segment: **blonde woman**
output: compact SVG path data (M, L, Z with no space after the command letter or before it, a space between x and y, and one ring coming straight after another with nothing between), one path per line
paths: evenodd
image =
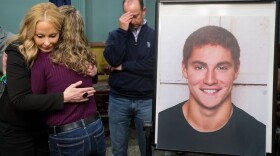
M62 92L68 85L80 80L84 82L80 87L88 87L92 86L92 77L87 76L88 64L96 64L94 55L93 54L86 39L82 17L79 12L73 6L60 6L59 10L65 15L65 20L61 36L61 42L55 51L39 51L38 55L32 67L31 72L32 92L39 94ZM82 156L93 155L97 156L105 155L106 149L105 137L103 125L99 113L98 113L94 97L89 97L89 100L82 103L73 103L64 106L64 110L52 112L48 115L47 124L49 127L49 143L50 151L52 156L68 155L75 156ZM96 74L98 69L94 66L94 73Z
M36 156L49 155L47 140L48 138L47 130L45 125L46 121L46 115L45 111L56 111L63 110L66 102L79 102L88 100L88 97L94 95L93 94L94 90L92 87L76 88L83 83L79 81L70 85L65 90L45 95L33 95L31 89L30 70L39 51L52 51L56 48L61 33L64 17L53 3L41 3L32 7L25 16L20 27L19 34L15 37L11 39L6 51L8 55L7 66L7 83L3 95L0 100L0 146L1 156L10 156L14 155L19 156ZM82 96L86 92L88 96L87 98Z

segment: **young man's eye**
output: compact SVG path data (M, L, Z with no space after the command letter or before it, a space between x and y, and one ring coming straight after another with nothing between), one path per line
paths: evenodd
M219 66L216 68L219 70L228 70L229 68L227 66L223 65Z
M194 68L196 70L201 70L205 69L205 67L201 65L195 65Z

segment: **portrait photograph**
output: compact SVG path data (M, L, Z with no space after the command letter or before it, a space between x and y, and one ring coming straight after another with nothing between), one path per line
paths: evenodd
M245 3L210 3L168 2L158 0L157 5L157 59L155 102L155 136L154 141L156 149L231 155L246 155L263 156L267 153L272 153L273 141L273 110L276 82L274 78L275 60L275 46L278 42L275 37L276 1L260 3L249 2Z

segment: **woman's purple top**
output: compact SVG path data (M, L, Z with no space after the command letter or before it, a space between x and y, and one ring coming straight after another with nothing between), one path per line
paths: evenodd
M52 63L49 57L50 53L46 53L38 52L37 57L31 69L31 78L32 92L35 94L41 94L63 92L70 85L78 81L83 81L82 85L78 87L92 87L92 78L89 76L85 76L74 71L70 69L63 65L56 65ZM71 103L65 103L63 111L50 112L48 116L47 123L50 126L55 126L62 125L76 121L80 119L86 118L96 113L96 105L95 101L94 96L90 96L88 101L83 102Z

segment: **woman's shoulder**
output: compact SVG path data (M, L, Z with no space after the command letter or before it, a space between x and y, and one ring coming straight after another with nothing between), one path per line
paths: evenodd
M19 51L19 48L18 50L20 43L21 42L15 41L12 42L8 45L7 46L5 52L6 50L6 54L7 53L11 51Z
M24 62L24 57L20 51L19 49L20 43L18 42L13 42L9 44L5 50L5 52L8 56L8 58L13 58L8 60L13 60L11 61L16 62L20 63L18 61L22 62L23 60Z

